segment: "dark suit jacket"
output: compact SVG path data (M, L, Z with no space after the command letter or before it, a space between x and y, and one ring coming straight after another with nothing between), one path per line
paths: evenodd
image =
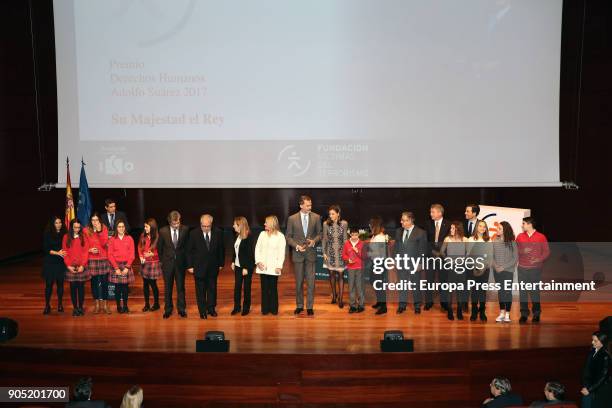
M451 223L444 217L440 226L440 230L437 242L434 242L435 238L435 222L430 219L427 224L426 229L429 244L430 252L434 250L439 251L445 238L448 234L450 230Z
M508 392L497 397L492 400L488 403L482 405L482 408L502 408L506 407L519 406L523 405L523 401L521 396L517 394L512 392Z
M315 247L311 247L307 248L305 252L299 252L295 250L296 246L305 244L306 239L313 239L316 245L322 239L322 228L321 219L318 214L311 212L309 214L307 235L304 236L301 211L289 216L287 223L287 227L285 236L287 243L292 249L292 258L294 262L301 262L305 259L313 263L316 259L316 251Z
M100 214L100 218L101 223L105 225L108 229L110 231L115 231L115 226L116 228L117 221L122 220L125 222L126 229L126 233L130 231L130 226L128 222L127 217L125 213L121 211L116 211L113 225L111 227L108 217L108 213L104 212Z
M170 226L164 226L159 231L158 248L158 252L163 271L168 273L174 270L175 266L180 270L185 270L187 266L187 259L186 255L189 232L189 227L184 225L179 226L177 247L175 248L172 241Z
M407 241L404 244L403 239L404 229L401 227L396 230L395 235L395 254L404 255L416 258L428 255L428 246L427 233L421 228L415 225Z
M601 349L593 355L594 348L589 355L583 371L582 380L583 386L587 388L590 393L596 393L601 387L607 383L610 383L611 357L609 353L605 349Z
M223 239L221 232L215 228L211 229L210 243L210 247L207 247L204 237L204 234L201 228L195 228L190 232L189 237L187 256L188 262L187 268L194 268L194 276L202 278L211 273L218 273L219 268L224 265L225 255Z
M255 246L257 238L253 236L253 232L250 232L246 239L242 239L240 243L239 250L239 259L240 267L247 269L251 273L255 267ZM232 258L234 263L236 263L235 251L232 247ZM234 246L237 239L235 239Z
M464 234L466 238L470 238L468 237L472 236L468 234L468 222L470 222L466 219L464 219L463 226L464 230ZM480 220L481 219L477 219L473 226L473 230L477 229L476 228L477 224ZM475 231L472 231L472 232L473 233Z

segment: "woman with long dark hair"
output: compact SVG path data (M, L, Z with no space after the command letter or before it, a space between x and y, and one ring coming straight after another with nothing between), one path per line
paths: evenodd
M159 292L157 284L157 280L162 276L162 271L157 247L159 235L157 222L154 218L150 218L145 221L143 233L141 234L138 245L138 251L141 264L141 273L143 280L143 289L145 304L142 310L143 312L159 310ZM151 290L153 293L153 306L150 306L149 296Z
M102 224L100 215L95 211L90 218L90 222L84 233L89 243L89 252L87 268L88 275L91 277L91 285L92 295L95 301L94 315L102 312L108 314L112 313L107 303L108 293L108 279L109 275L112 271L107 254L108 234L108 230L106 226Z
M371 219L369 224L371 232L371 237L367 247L369 280L375 292L376 298L376 303L372 306L376 311L375 315L381 315L387 313L386 289L384 288L377 290L375 282L379 281L383 284L388 283L388 269L382 264L383 271L379 274L375 273L374 268L374 259L383 259L387 257L389 253L389 236L386 234L382 217L376 216Z
M467 252L467 238L464 237L464 231L462 223L458 221L451 222L449 233L444 239L441 249L441 255L445 258L449 258L453 260L453 270L448 270L448 283L453 283L461 285L465 288L467 284L466 269L464 264L457 265L457 259L465 259ZM457 311L457 320L463 320L463 305L467 300L467 293L465 289L456 291ZM448 303L447 318L454 321L454 316L452 304L452 296L453 292L449 290L448 295Z
M57 307L58 312L64 312L62 302L64 287L64 281L66 268L63 257L67 254L62 248L62 240L65 233L65 229L62 219L58 216L52 216L45 229L43 236L43 245L44 257L42 275L45 281L45 306L43 314L49 314L51 310L50 301L54 283L56 286L57 298L58 302Z
M487 293L484 289L482 285L488 281L492 256L492 247L487 224L483 219L477 222L472 236L468 238L468 256L474 260L475 267L469 271L468 280L473 280L475 285L471 290L471 296L472 308L470 317L470 321L474 321L479 317L482 322L487 322L486 309L486 297Z
M508 323L511 321L510 314L512 303L512 290L507 290L505 285L511 285L516 267L518 262L518 251L514 233L510 224L506 221L502 221L498 227L498 232L496 237L493 241L493 267L495 280L500 286L498 293L500 312L499 316L496 318L496 322L503 322Z
M344 271L346 267L342 258L342 251L345 243L348 237L348 222L340 218L341 212L339 205L331 205L328 210L329 217L323 224L322 243L324 267L328 269L332 297L331 304L337 304L339 308L343 308L344 276Z
M583 388L581 389L582 399L581 407L594 408L607 408L612 406L612 366L611 368L612 357L609 350L609 337L605 332L597 331L592 334L591 340L592 350L589 355L583 370L582 381Z
M81 225L78 219L73 219L70 223L69 231L64 235L62 247L66 254L64 257L64 262L67 268L65 275L65 279L70 282L71 298L73 309L72 316L80 316L84 315L84 284L89 278L87 270L89 251L89 244L82 230Z
M118 313L129 313L128 302L129 284L135 281L132 265L135 255L134 241L126 232L126 225L124 220L118 220L115 226L115 235L109 240L108 247L108 258L114 270L109 277L109 281L115 284L115 297Z

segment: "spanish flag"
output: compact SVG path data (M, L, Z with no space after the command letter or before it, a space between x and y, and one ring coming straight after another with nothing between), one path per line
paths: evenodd
M64 222L67 230L69 229L70 223L75 217L75 213L73 197L71 185L70 173L69 166L69 160L68 157L66 161L67 169L66 189L65 210L65 217Z

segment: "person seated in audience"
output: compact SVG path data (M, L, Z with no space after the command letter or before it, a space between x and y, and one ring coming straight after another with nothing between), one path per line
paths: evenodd
M523 404L521 396L513 392L510 381L504 377L495 377L490 384L490 392L492 396L483 401L482 408L501 408L515 406L519 406Z
M120 408L140 408L143 404L143 391L141 387L137 385L134 385L125 393L121 403Z
M544 393L546 400L542 401L537 401L533 402L530 406L532 408L536 408L554 405L558 405L564 404L571 405L575 405L575 403L569 401L565 401L565 397L566 389L561 383L552 381L551 382L547 382L544 388Z
M108 408L109 406L102 400L91 400L92 396L92 378L81 378L74 386L73 396L73 400L65 405L66 408Z

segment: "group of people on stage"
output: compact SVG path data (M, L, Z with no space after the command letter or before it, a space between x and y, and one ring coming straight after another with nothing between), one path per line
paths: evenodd
M393 240L387 235L381 216L370 219L370 237L365 241L358 230L343 219L339 205L329 206L327 219L322 223L320 216L312 211L312 199L304 195L299 198L300 211L288 217L285 234L281 232L278 219L274 214L266 217L263 230L256 238L244 216L235 217L232 226L235 233L231 265L235 278L233 315L248 315L251 308L251 285L254 272L261 277L261 314L278 314L278 279L282 272L287 245L291 251L296 287L296 307L293 314L314 316L316 247L321 242L324 266L329 271L332 303L344 308L344 282L347 275L349 288L349 313L364 312L366 280L388 282L389 270L374 274L371 260L396 254L412 257L426 256L445 259L464 257L479 257L487 262L462 273L454 273L443 268L397 269L398 280L416 283L414 290L400 290L397 314L405 312L408 306L408 293L412 292L414 313L432 309L435 289L421 290L418 282L465 283L470 280L480 283L488 282L489 270L493 270L496 282L502 283L499 293L500 312L496 322L510 322L512 294L503 283L512 280L516 268L520 282L537 282L541 280L542 265L550 253L546 237L537 231L533 217L523 219L522 232L516 236L509 222L501 222L492 240L486 221L478 219L480 208L475 204L466 205L465 220L451 222L444 218L444 207L439 204L430 205L430 219L424 229L415 225L413 212L403 212ZM66 231L61 217L52 217L44 236L45 258L43 272L46 281L44 314L50 313L53 284L57 285L58 311L63 312L62 300L64 280L69 280L74 317L84 315L84 283L89 280L95 304L94 313L111 313L108 303L108 283L113 282L117 313L128 313L129 285L135 281L133 266L136 255L140 261L145 303L142 312L160 310L158 280L164 277L164 318L169 318L174 310L173 291L176 283L178 315L186 318L185 273L194 275L197 304L200 317L217 316L217 278L225 263L225 248L222 232L213 226L213 217L209 214L201 215L199 228L190 229L183 225L179 211L169 212L167 226L160 228L154 218L147 219L136 245L128 232L130 228L124 213L117 211L115 200L106 199L104 214L93 213L87 225L83 225L76 219L71 220ZM439 290L440 306L450 320L462 319L471 301L470 321L486 321L486 290L477 286L469 290ZM520 291L520 323L526 323L530 312L527 302L532 301L532 322L539 322L541 311L539 290ZM387 290L375 290L377 300L373 306L378 316L387 312Z

